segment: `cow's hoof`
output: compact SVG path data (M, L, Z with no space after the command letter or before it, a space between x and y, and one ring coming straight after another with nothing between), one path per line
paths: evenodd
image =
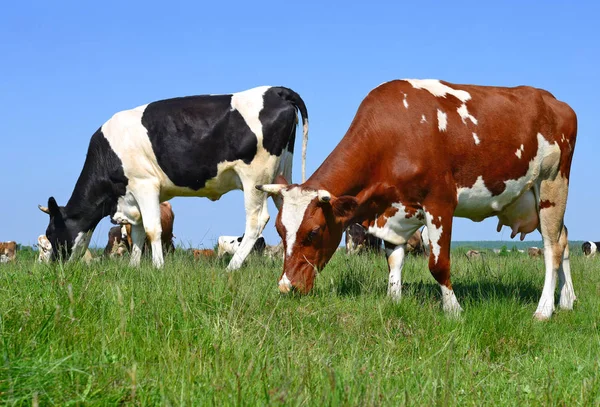
M540 321L547 321L551 318L551 314L547 315L541 312L536 312L533 317L534 317L535 320Z

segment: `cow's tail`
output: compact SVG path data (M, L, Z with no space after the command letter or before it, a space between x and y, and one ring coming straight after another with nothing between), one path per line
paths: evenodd
M302 182L306 182L306 155L308 140L308 131L309 127L308 122L308 115L305 103L302 99L297 93L292 90L288 88L281 87L280 90L281 91L280 96L286 100L292 103L300 113L302 119L303 125L302 155ZM286 181L291 182L291 179Z

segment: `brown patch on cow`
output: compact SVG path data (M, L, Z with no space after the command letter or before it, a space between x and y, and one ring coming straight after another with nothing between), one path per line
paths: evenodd
M555 203L550 201L551 200L544 200L540 201L540 209L544 209L546 208L553 207L556 205Z

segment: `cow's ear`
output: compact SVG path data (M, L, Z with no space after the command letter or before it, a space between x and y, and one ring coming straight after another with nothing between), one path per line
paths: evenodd
M334 216L340 221L344 223L348 222L349 220L353 218L355 214L358 207L358 201L355 197L351 196L343 196L339 197L332 197L331 201L331 205L333 210Z
M282 190L286 187L286 185L280 184L267 184L265 185L256 185L255 187L256 189L267 193L270 195L280 195Z
M55 216L60 215L60 210L58 205L54 197L50 197L48 200L48 208L50 216Z
M324 206L331 206L334 216L338 222L346 223L353 218L358 207L358 200L352 196L344 196L336 197L326 190L318 190L318 199L320 204Z
M282 175L280 174L279 176L278 174L274 181L275 184L279 184L287 186L289 183L286 178Z

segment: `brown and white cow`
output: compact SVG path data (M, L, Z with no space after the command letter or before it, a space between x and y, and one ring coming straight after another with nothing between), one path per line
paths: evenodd
M511 88L458 85L436 80L397 80L380 85L369 93L362 103L346 135L315 173L304 184L256 186L261 190L283 196L283 205L275 224L286 248L284 267L279 283L280 291L287 292L294 288L303 293L310 291L317 271L322 270L338 246L346 226L353 222L375 221L369 232L396 247L389 251L389 295L398 300L401 294L401 275L407 239L422 225L427 225L430 244L429 269L441 288L443 308L448 314L462 311L453 291L450 276L450 248L453 216L469 218L477 222L496 215L500 224L511 227L513 237L519 232L523 236L538 229L543 237L546 271L545 282L535 318L548 319L554 311L554 293L558 276L560 288L560 308L571 310L575 297L571 279L566 229L563 224L571 163L576 139L577 119L572 109L545 90L523 86Z
M104 250L104 257L121 257L130 250L129 242L127 238L127 233L125 224L122 226L115 226L110 228L108 234L108 239L107 244Z
M160 205L161 238L163 250L167 253L173 252L175 249L173 241L174 236L173 233L174 218L175 216L170 202L162 202ZM130 224L125 224L127 240L129 248L133 247L131 228ZM150 241L147 235L145 244L142 250L144 253L150 246Z
M16 258L17 246L16 242L12 241L6 242L0 242L0 263L6 263L14 261Z

